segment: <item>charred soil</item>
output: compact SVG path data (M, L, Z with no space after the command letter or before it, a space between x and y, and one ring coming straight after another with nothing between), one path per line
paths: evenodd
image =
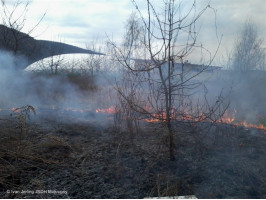
M44 119L32 120L21 130L13 120L0 120L0 164L0 178L1 198L142 198L150 196L195 195L199 198L266 198L266 138L265 131L221 124L215 125L210 129L203 131L182 132L182 126L175 136L175 161L168 161L167 135L164 128L151 123L144 124L141 130L133 132L123 131L93 123L63 122L59 120ZM49 190L54 191L67 191L60 193L46 192Z

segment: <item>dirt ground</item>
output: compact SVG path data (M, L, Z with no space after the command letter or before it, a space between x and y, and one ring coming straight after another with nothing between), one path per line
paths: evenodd
M221 124L211 126L207 130L196 127L191 131L187 131L186 125L179 125L175 134L175 161L168 161L167 134L164 128L152 123L144 124L140 130L129 132L117 129L109 125L103 126L100 120L98 123L86 121L63 120L59 117L53 118L33 118L25 126L21 127L18 121L10 118L0 121L0 198L139 198L159 196L194 195L198 198L266 198L266 131Z

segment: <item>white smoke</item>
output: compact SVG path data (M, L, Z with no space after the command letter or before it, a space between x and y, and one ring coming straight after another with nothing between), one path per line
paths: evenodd
M18 108L26 105L30 105L36 108L37 114L42 114L37 112L44 109L55 108L59 112L68 112L74 117L84 116L88 119L91 118L95 119L96 116L85 115L83 111L93 114L99 108L107 108L111 105L109 89L110 91L112 87L106 87L107 82L105 82L103 77L99 79L96 75L92 78L97 79L91 83L97 84L94 91L81 90L78 85L74 84L65 77L60 75L52 76L39 75L38 73L25 70L19 70L16 68L21 62L25 63L27 61L22 57L18 57L9 52L1 51L0 56L0 110L10 110L11 113L11 108Z

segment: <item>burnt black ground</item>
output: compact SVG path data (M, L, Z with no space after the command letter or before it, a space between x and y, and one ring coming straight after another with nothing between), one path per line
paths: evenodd
M1 157L2 167L8 166L2 162L4 160L9 162L9 170L2 170L0 176L1 198L142 198L150 196L195 195L199 198L266 198L266 136L265 131L221 124L214 126L203 131L199 129L189 132L185 126L180 126L175 134L176 147L175 154L175 161L168 161L167 137L165 129L160 127L156 124L144 124L142 129L131 133L115 129L111 126L101 126L101 122L76 122L52 118L52 119L45 118L36 120L32 119L27 125L27 129L23 134L21 154L17 156L17 160L11 157L11 151L17 143L8 143L7 135L16 142L20 133L16 127L16 123L8 121L0 121L1 147ZM7 190L19 191L26 190L34 191L39 190L48 190L67 191L67 194L7 194ZM16 166L16 170L11 170L12 166Z

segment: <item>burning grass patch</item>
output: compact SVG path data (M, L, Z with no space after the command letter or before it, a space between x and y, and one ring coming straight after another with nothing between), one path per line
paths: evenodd
M138 131L134 132L107 127L102 127L98 124L86 123L80 123L65 120L61 121L56 119L48 121L41 119L27 123L27 131L23 132L23 137L20 137L20 130L14 125L18 122L0 121L0 144L0 156L1 164L0 173L1 197L12 198L20 198L24 197L33 198L138 198L160 196L195 195L199 198L264 198L266 186L264 178L266 174L265 168L266 142L264 131L255 129L223 124L215 124L209 129L201 129L197 127L189 131L185 124L179 124L175 133L176 153L176 161L168 160L167 134L164 128L155 123L147 123ZM52 189L60 191L64 190L68 191L67 195L33 194L24 195L20 194L7 195L6 190L19 190L25 189L36 190L43 190ZM210 125L201 124L202 127Z

